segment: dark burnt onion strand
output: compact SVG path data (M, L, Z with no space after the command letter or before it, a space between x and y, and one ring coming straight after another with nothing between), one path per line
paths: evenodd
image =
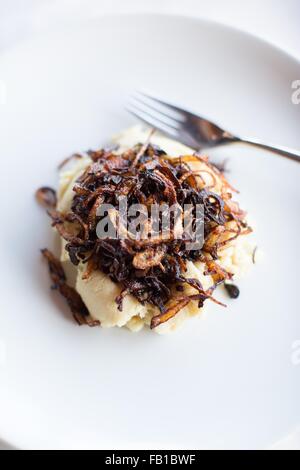
M59 291L62 296L67 302L75 320L76 320L79 325L87 325L91 327L100 325L99 321L93 319L89 314L88 310L77 291L68 285L66 281L66 277L61 263L53 254L53 253L46 249L41 250L43 257L47 260L49 269L50 276L53 283L52 288Z
M49 211L53 224L61 235L67 242L66 247L71 261L75 266L82 262L87 263L86 279L95 270L100 270L109 276L111 280L122 285L122 291L115 301L121 311L124 296L131 294L142 304L149 303L159 309L160 313L152 318L151 327L153 328L173 317L192 300L197 301L200 308L206 299L212 298L214 287L232 277L215 262L218 257L218 249L226 243L217 237L213 245L207 242L217 229L222 234L230 231L225 227L228 222L234 221L237 229L231 234L231 239L250 230L244 222L244 214L235 203L230 202L230 196L216 194L206 187L203 177L198 177L201 172L192 172L189 162L205 162L212 173L220 178L225 187L232 189L226 181L222 173L201 156L194 155L172 159L155 145L148 144L143 146L139 145L119 155L107 149L89 153L93 162L78 180L74 188L74 197L70 213L63 214L54 209ZM172 205L177 202L182 208L186 204L192 204L191 223L194 223L196 204L204 204L204 245L202 249L190 251L186 249L186 240L175 239L172 230L169 238L143 239L133 239L130 233L123 239L99 239L95 231L100 219L97 215L97 210L101 204L106 203L118 208L120 196L126 196L128 207L132 204L144 204L149 207L152 203ZM206 274L212 275L215 285L207 292L197 279L185 279L186 264L188 260L205 262ZM185 283L194 289L194 295L185 295L183 287ZM180 292L180 296L174 297L174 290Z

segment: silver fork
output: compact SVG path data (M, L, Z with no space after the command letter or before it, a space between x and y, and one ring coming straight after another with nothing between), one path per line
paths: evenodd
M224 130L214 123L192 113L143 92L135 92L126 108L129 112L148 124L193 149L198 150L237 142L244 143L270 151L298 162L300 162L300 150L295 150L285 147L266 144L258 140L238 137Z

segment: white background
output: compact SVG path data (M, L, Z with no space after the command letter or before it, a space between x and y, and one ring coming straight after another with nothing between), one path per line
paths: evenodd
M108 13L119 12L153 12L176 13L202 17L228 24L251 33L269 41L300 59L300 0L161 0L0 0L0 52L5 49L14 45L26 38L61 26ZM283 441L275 445L276 448L300 448L300 431L291 436L283 437Z

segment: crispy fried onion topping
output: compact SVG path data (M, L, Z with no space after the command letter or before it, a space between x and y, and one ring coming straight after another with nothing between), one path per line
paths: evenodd
M212 296L213 288L226 280L230 280L232 276L217 264L220 251L238 237L251 231L245 220L245 214L236 203L231 200L233 190L221 172L204 157L194 154L173 159L159 148L147 142L143 145L139 145L121 154L117 154L110 150L102 150L90 153L93 162L76 182L71 210L68 214L59 213L54 207L49 212L52 222L63 239L67 241L66 249L73 264L88 263L84 276L86 280L94 270L100 270L122 286L122 292L116 299L118 307L122 311L122 303L125 296L131 294L142 304L149 303L159 308L160 313L153 317L151 324L152 329L173 317L192 301L197 301L200 307L206 299L217 302ZM117 210L120 196L126 196L128 205L141 203L148 207L153 203L170 206L175 203L183 208L185 204L191 204L190 220L193 225L195 214L194 209L198 203L204 206L204 245L201 249L186 250L186 241L175 237L175 222L168 237L159 234L158 237L135 239L126 231L122 239L109 238L101 239L97 238L96 228L99 221L98 208L104 203L109 204L116 208L111 215L111 219L115 221L118 216ZM206 292L196 279L185 279L183 275L188 261L201 261L206 265L205 274L211 275L215 286ZM195 294L188 296L184 295L184 284L195 288ZM150 218L143 229L151 231ZM67 289L59 282L59 290ZM193 163L201 165L196 170ZM217 184L220 190L215 192Z
M36 195L35 195L37 200L40 205L48 209L56 207L57 201L56 191L53 189L49 187L41 187L36 191Z

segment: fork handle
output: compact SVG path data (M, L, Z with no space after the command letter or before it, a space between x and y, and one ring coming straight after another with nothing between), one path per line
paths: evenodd
M254 139L237 139L236 141L241 143L245 143L265 150L273 152L290 159L300 163L300 150L296 150L286 147L282 146L278 146L268 145Z

